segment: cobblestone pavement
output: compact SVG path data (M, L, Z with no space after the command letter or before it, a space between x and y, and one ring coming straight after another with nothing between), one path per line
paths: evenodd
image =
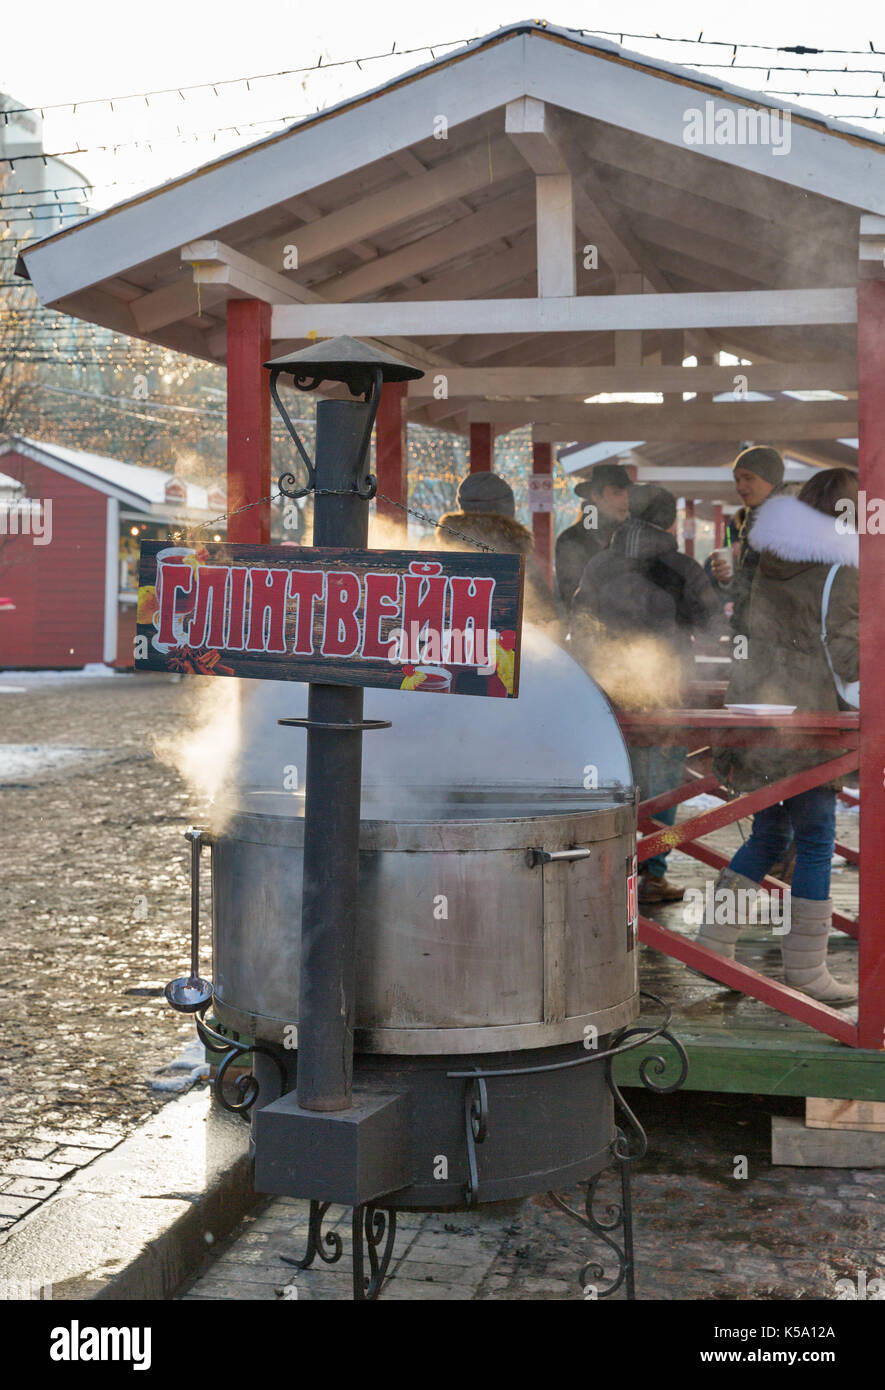
M3 851L0 861L0 1115L0 1231L55 1192L66 1176L125 1135L175 1093L151 1090L152 1073L172 1061L193 1038L193 1023L174 1015L162 997L163 984L186 963L189 902L184 827L201 813L179 777L150 754L151 734L185 717L191 693L165 677L74 678L59 683L6 672L3 687L25 687L24 693L0 693L1 743L31 750L20 767L7 753L0 794ZM78 749L76 757L53 756L52 749Z
M802 1100L697 1094L658 1097L628 1092L651 1139L648 1156L638 1163L634 1183L637 1295L644 1300L831 1300L841 1296L836 1281L885 1276L883 1221L885 1172L777 1167L770 1164L770 1115L804 1113ZM400 1216L390 1278L381 1295L383 1300L565 1300L591 1297L606 1285L590 1274L583 1289L577 1280L583 1262L602 1256L609 1281L615 1270L603 1246L557 1209L546 1195L500 1209L490 1207L474 1213ZM350 1298L350 1213L334 1207L324 1228L339 1231L345 1251L340 1263L303 1272L281 1262L280 1255L301 1257L306 1243L307 1203L279 1197L245 1221L180 1296L189 1300L342 1300ZM598 1192L597 1213L619 1193L607 1175ZM737 1178L739 1156L746 1157L747 1178ZM579 1191L569 1195L573 1206L581 1200Z

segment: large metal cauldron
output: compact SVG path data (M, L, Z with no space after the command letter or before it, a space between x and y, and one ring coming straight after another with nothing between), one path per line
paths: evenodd
M628 906L628 877L634 869L635 802L629 763L615 718L597 686L558 646L529 629L524 638L521 692L518 701L458 701L411 692L367 691L366 717L391 719L391 731L367 735L364 742L354 1086L408 1095L402 1186L376 1203L402 1208L442 1208L527 1194L592 1177L610 1163L615 1119L604 1066L589 1059L638 1014L637 948ZM298 1192L297 1176L288 1165L283 1108L295 1086L303 833L301 792L285 790L303 764L303 735L278 729L276 719L296 714L298 691L264 682L253 690L243 711L241 757L227 813L212 835L214 1017L228 1029L270 1045L285 1068L285 1081L266 1054L254 1055L260 1094L253 1113L257 1146L256 1185L263 1191ZM464 1074L481 1065L504 1070L475 1089Z
M478 817L484 807L476 803L459 813L469 818L420 822L363 821L361 830L359 914L357 923L358 981L355 1045L358 1051L409 1054L493 1052L584 1040L588 1026L606 1035L637 1016L637 954L627 908L627 878L632 869L635 819L632 803L570 813ZM212 844L215 1011L218 1020L240 1032L282 1045L287 1024L297 1023L299 972L303 821L292 817L238 814ZM544 861L544 852L574 856Z

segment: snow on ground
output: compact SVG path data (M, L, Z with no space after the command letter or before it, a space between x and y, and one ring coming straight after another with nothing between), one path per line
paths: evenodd
M86 679L122 679L134 674L130 672L120 672L102 663L91 663L79 669L47 670L0 670L0 693L21 693L25 690L34 686Z
M45 745L0 744L0 786L20 783L34 777L50 773L61 772L91 760L104 761L116 755L114 750L106 750L98 748Z

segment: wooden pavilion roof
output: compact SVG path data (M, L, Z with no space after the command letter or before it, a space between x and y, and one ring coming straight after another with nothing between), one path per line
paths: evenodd
M880 264L885 240L885 142L876 136L717 81L548 24L511 25L434 62L42 240L24 252L23 263L42 302L88 321L218 363L226 359L225 303L232 297L272 302L275 355L344 330L371 339L424 367L428 375L409 389L409 419L461 431L473 420L491 420L500 431L531 422L537 439L619 439L726 443L748 436L822 442L856 434L855 293L859 256ZM789 153L761 143L686 144L686 112L711 104L716 113L789 113ZM717 365L720 350L748 361L757 391L820 390L840 393L836 400L712 404L713 395L730 389L736 368ZM584 403L588 395L661 390L665 404ZM680 393L697 389L699 409L689 417ZM693 353L699 364L687 385L682 360Z

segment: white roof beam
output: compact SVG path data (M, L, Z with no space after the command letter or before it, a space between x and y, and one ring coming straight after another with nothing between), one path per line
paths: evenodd
M805 401L782 398L770 401L743 400L708 403L702 411L694 402L679 403L672 406L659 404L609 403L570 404L560 400L534 400L533 407L539 420L566 419L621 430L630 419L653 421L681 419L696 421L700 418L741 428L746 420L755 417L769 420L780 419L787 425L795 421L824 420L845 424L857 421L857 402L853 399L845 399ZM471 420L488 420L504 424L519 414L526 402L492 400L470 404L469 413Z
M531 192L517 192L508 198L499 200L450 224L446 227L353 270L348 271L317 284L316 289L322 297L332 301L360 298L413 275L419 275L458 256L487 245L491 242L520 232L534 221L535 205Z
M434 277L418 287L389 296L392 302L456 298L470 298L477 294L484 294L525 279L530 272L534 276L536 264L535 238L522 236L516 246L502 250L494 250L489 254Z
M675 393L707 391L720 395L734 390L735 375L746 374L750 390L763 393L777 391L827 389L835 391L851 391L857 389L857 364L853 358L812 363L788 363L693 367L678 365L645 365L629 369L615 366L585 367L451 367L443 369L450 397L524 397L571 396L584 398L590 395L617 392L644 393L654 392ZM427 377L409 383L409 399L433 397L433 380ZM681 346L676 345L674 355L681 355Z
M534 98L525 96L507 104L505 115L505 132L535 175L537 260L537 294L541 297L574 296L576 291L575 211L573 181L566 157L557 140L546 104Z
M258 242L251 247L252 254L266 263L282 265L287 245L296 247L299 268L348 245L353 241L376 235L388 228L470 194L493 183L502 183L518 174L523 167L518 155L505 139L490 142L482 142L423 173L386 187L352 205L338 209L287 234Z
M879 216L865 215L860 217L859 268L859 279L885 279L885 217Z
M494 299L490 300L300 305L275 305L272 331L274 338L350 335L399 336L444 336L450 334L516 334L636 330L716 328L759 326L853 324L857 319L856 292L852 287L823 289L649 294L600 295L543 299Z
M323 302L322 296L218 240L196 240L183 246L180 253L181 260L191 264L194 270L194 278L196 283L248 283L251 287L248 292L252 297L270 302L285 302L310 304ZM234 273L232 278L223 281L216 273L223 268Z

